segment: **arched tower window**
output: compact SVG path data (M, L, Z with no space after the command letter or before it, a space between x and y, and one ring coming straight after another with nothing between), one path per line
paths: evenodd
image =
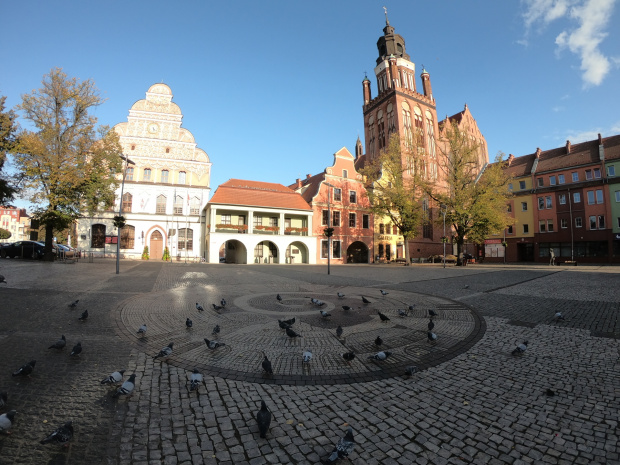
M157 197L156 202L156 213L160 214L164 214L166 213L166 209L167 197L162 194L161 194Z
M198 197L193 197L190 201L190 215L196 215L200 214L200 201Z
M183 213L183 197L177 195L175 198L173 210L173 214L178 215L182 215Z
M374 117L372 114L368 119L367 128L368 126L368 132L367 136L368 144L368 150L370 158L373 158L375 154L375 145L376 141L375 122Z
M435 137L434 130L434 124L433 117L430 111L427 110L425 113L426 119L426 130L428 141L428 149L430 160L429 171L429 175L431 179L436 180L438 176L437 168L436 153Z
M392 103L389 103L387 109L387 116L388 130L388 134L395 132L396 128L394 115L394 111Z
M379 150L383 149L385 146L385 123L382 110L379 110L377 114L378 141L379 146Z

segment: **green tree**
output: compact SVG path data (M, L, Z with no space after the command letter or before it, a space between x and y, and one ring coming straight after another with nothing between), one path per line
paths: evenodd
M8 230L1 228L0 229L0 239L9 239L12 235L12 233Z
M97 210L113 206L115 190L118 184L116 174L122 170L121 149L117 134L107 126L97 127L97 118L88 112L104 102L92 80L79 81L75 78L69 78L60 68L55 68L42 79L42 87L22 96L22 103L17 107L34 127L35 131L25 130L19 134L19 143L14 151L15 164L22 176L24 187L31 193L30 201L41 206L33 214L45 227L46 259L54 259L51 251L54 230L63 230L78 218L81 211L87 211L91 215Z
M0 205L4 205L8 202L12 201L17 190L14 184L8 180L2 170L7 157L7 153L13 151L17 143L17 137L18 125L16 121L16 114L10 110L5 112L5 105L6 97L2 96L0 99Z
M403 236L405 243L405 254L406 264L410 264L408 241L414 238L422 223L423 215L420 201L425 189L425 183L419 175L418 164L415 154L417 150L415 140L403 144L398 134L394 133L390 137L387 146L373 159L368 161L364 168L360 170L362 175L366 177L368 194L373 214L389 218Z
M451 225L457 246L458 264L462 264L463 246L466 240L480 245L489 235L500 233L514 221L507 212L507 201L512 195L508 188L510 177L504 172L505 162L501 162L502 154L498 155L495 163L480 167L480 146L454 124L446 128L440 149L439 167L446 185L435 184L430 186L427 192L439 205L445 205L446 223Z

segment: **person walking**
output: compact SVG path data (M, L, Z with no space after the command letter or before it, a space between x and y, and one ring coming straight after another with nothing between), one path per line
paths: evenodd
M555 264L555 254L553 248L551 248L550 251L550 261L549 265L552 266L556 265Z

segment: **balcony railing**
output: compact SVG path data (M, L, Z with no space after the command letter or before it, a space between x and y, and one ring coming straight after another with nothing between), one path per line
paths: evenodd
M234 233L235 231L241 234L248 234L248 225L217 224L215 224L215 233ZM252 228L252 234L269 235L280 235L280 226L267 226L257 225ZM308 236L308 228L304 227L286 227L284 231L284 235ZM210 229L210 225L208 225L206 229Z

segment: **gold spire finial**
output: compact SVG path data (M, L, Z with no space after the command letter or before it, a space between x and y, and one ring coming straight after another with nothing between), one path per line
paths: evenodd
M390 24L389 23L387 12L387 7L384 6L383 8L385 13L386 19L386 24Z

